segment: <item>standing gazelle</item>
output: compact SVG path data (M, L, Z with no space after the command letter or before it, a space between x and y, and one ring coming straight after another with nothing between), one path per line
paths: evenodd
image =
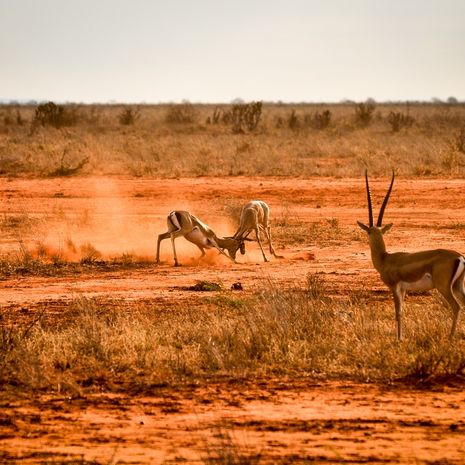
M245 253L244 245L243 241L240 241L233 238L223 238L217 237L213 230L195 216L186 211L173 211L168 215L167 220L168 231L158 236L157 247L156 262L159 263L160 247L161 241L170 237L172 244L175 266L179 266L175 246L175 239L178 237L183 237L197 246L201 252L201 257L205 256L204 249L216 248L219 252L227 257L235 263L236 250L240 249L241 253ZM224 253L223 249L228 250L229 254Z
M245 240L251 240L246 237L253 231L255 231L256 238L262 253L264 261L267 262L268 260L265 255L260 238L260 231L265 234L269 243L269 251L277 258L283 258L276 254L272 244L271 235L271 228L269 222L269 207L264 201L256 200L252 200L243 206L240 217L240 225L233 237L234 238L242 243Z
M365 175L369 218L369 226L357 221L358 224L368 235L372 261L375 268L379 273L382 280L389 288L393 295L395 306L397 325L397 336L400 341L402 337L401 319L402 315L402 306L406 291L411 290L424 290L437 289L447 301L453 312L453 319L450 338L454 335L456 328L461 305L465 305L464 279L465 275L465 258L457 252L444 249L437 249L411 253L400 252L394 253L388 253L382 235L391 229L393 223L382 226L383 215L391 193L395 177L393 172L391 183L381 207L376 225L373 224L373 211L367 171Z

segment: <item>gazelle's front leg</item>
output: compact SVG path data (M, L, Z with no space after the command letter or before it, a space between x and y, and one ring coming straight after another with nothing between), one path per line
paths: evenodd
M265 233L269 242L269 247L270 253L272 253L275 258L284 258L283 256L277 255L274 248L272 244L271 233L271 227L269 226L267 226L266 230L265 228Z
M405 295L405 291L402 287L400 282L393 287L390 288L393 294L395 307L397 327L397 336L398 340L402 340L402 329L401 325L402 321L402 308L403 302Z
M203 258L206 254L204 249L200 245L196 244L199 249L201 252L201 257L200 255L199 260Z
M271 235L271 227L269 226L267 226L265 230L265 233L267 237L269 244L269 251L274 255L275 255L275 251L272 244Z
M260 247L263 257L264 261L267 262L268 262L268 260L265 255L260 239L259 230L258 226L255 230L257 241Z

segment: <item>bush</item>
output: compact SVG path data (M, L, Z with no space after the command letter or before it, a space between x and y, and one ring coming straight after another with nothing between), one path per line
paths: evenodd
M368 102L366 103L360 103L356 105L355 110L355 117L358 124L363 127L367 127L371 122L373 118L373 114L376 107L374 103Z
M465 128L462 128L458 134L457 135L454 142L454 146L456 150L462 153L465 153Z
M231 109L226 110L217 108L215 108L212 115L206 119L207 124L219 124L232 125L232 133L242 133L255 130L260 122L262 110L262 102L253 102L249 103L242 103L234 104Z
M74 125L77 121L78 118L76 109L71 108L67 108L61 105L58 105L51 101L40 105L36 108L33 120L33 125L51 126L57 128Z
M391 111L386 119L391 126L392 132L399 132L403 128L407 128L412 126L415 120L410 115L399 112L395 112Z
M326 110L321 113L317 111L312 115L306 115L304 119L305 124L315 129L321 130L326 128L329 126L332 116L331 110Z
M232 109L232 129L233 133L244 133L245 129L249 131L252 131L256 129L259 123L261 117L262 109L262 102L253 102L246 104L235 104Z
M130 107L127 107L122 110L118 117L120 125L134 125L136 121L140 118L140 113L139 109L134 109Z
M300 125L299 119L294 109L293 108L290 114L287 119L287 125L289 129L296 130Z
M60 177L71 176L76 174L81 171L83 167L87 165L89 161L89 157L84 157L73 166L65 162L66 157L69 152L65 149L61 157L59 166L48 174L48 176L53 177Z
M215 108L211 117L208 117L206 121L207 124L219 124L221 121L221 117L223 113L224 116L224 112L218 108Z
M191 124L195 122L197 118L197 114L195 109L193 105L188 102L184 102L186 103L172 105L169 107L165 116L165 122L169 124Z
M21 126L24 124L24 120L19 110L17 108L15 115L13 115L13 113L11 109L7 108L4 112L0 113L0 116L2 120L4 126L11 126L17 124L15 125Z

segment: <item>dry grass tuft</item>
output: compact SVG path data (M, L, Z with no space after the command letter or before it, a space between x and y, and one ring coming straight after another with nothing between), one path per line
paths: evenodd
M203 463L207 465L258 465L261 461L262 457L260 453L254 452L247 444L243 444L238 439L231 425L226 424L219 427L217 432L214 434L213 439L209 439L205 441L204 452L201 458Z

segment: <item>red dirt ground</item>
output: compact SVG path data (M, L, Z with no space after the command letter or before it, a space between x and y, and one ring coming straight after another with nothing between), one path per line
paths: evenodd
M123 178L82 178L35 180L0 180L0 216L24 222L26 230L9 231L4 225L0 245L0 253L18 253L20 238L28 248L40 241L50 255L57 251L65 258L77 261L88 243L106 258L127 253L148 261L144 266L127 269L96 270L56 277L36 276L14 276L0 280L0 302L2 317L18 320L43 307L56 319L72 300L80 296L116 299L127 305L146 299L168 305L197 298L197 294L183 289L199 280L220 281L227 288L238 281L248 293L270 280L278 285L304 285L308 273L322 273L332 292L343 294L349 290L368 289L382 291L383 298L389 298L370 262L366 239L359 233L355 220L367 221L366 198L362 179L334 179L242 178L238 177L167 180ZM151 392L118 394L103 393L74 398L41 394L32 399L3 392L0 404L0 462L5 463L142 463L205 462L216 450L225 449L225 432L232 432L231 440L241 451L261 455L261 463L394 463L465 464L465 394L459 386L417 390L405 387L277 379L237 380L212 379L209 383L157 388ZM178 256L184 267L173 268L169 241L163 242L163 265L154 265L156 235L166 230L166 216L172 209L187 209L211 225L219 235L232 234L237 224L223 212L230 203L242 203L251 199L263 199L270 205L272 220L295 217L307 226L335 217L342 238L315 238L316 243L277 248L285 258L263 263L256 244L248 245L248 253L234 264L212 252L205 261L197 261L198 250L178 238ZM465 251L464 180L397 180L384 222L394 222L393 231L385 238L390 251L442 247ZM373 180L374 203L378 206L390 180Z

